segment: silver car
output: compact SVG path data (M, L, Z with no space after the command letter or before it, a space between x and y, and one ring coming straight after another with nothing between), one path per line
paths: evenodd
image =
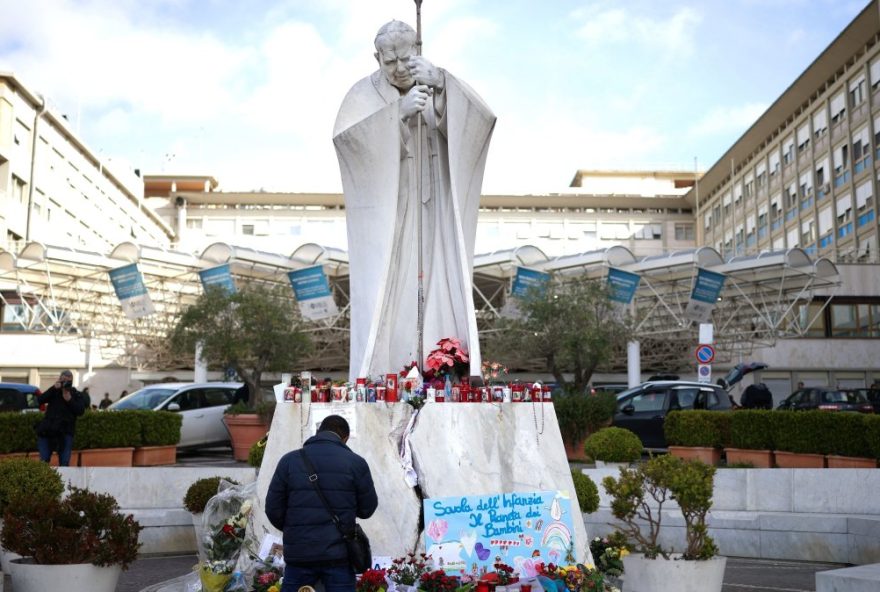
M180 413L183 418L179 448L201 447L230 445L230 436L222 420L224 411L233 401L237 389L241 387L243 383L227 382L215 382L211 383L161 383L148 386L132 393L109 406L110 410L130 409L147 410L162 410Z

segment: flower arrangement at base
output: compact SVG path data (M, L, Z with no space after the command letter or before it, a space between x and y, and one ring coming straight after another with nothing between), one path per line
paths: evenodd
M283 566L277 565L269 560L257 564L253 579L253 592L280 592L283 579Z
M387 575L390 580L396 584L412 586L418 582L422 575L430 571L431 567L429 563L430 557L423 553L417 555L409 552L406 556L394 559L391 566L387 569Z
M356 592L385 592L388 587L388 583L386 579L386 570L382 569L366 569L359 577L356 583Z
M232 575L245 539L245 531L252 506L250 500L245 500L232 515L211 527L210 534L206 541L206 560L200 567L199 572L204 592L221 592Z
M455 592L459 587L459 578L447 575L443 569L426 572L419 579L419 590L426 592Z
M597 569L609 576L617 577L623 574L624 569L622 559L629 554L624 535L623 537L619 532L606 537L595 537L590 544L590 549L596 564Z
M551 563L547 564L539 563L537 567L539 581L545 590L551 590L555 588L556 592L620 592L617 588L609 585L605 580L604 574L594 567L581 564L561 566Z
M462 347L460 340L453 338L444 338L437 342L437 347L428 354L425 363L425 377L430 379L448 376L468 376L470 358L467 350Z
M481 371L483 379L486 384L493 384L500 381L503 381L503 377L508 375L508 368L499 362L487 361L484 360L481 365Z
M494 564L495 572L497 576L497 583L500 585L506 585L515 582L517 579L514 573L513 567L503 563L499 562Z

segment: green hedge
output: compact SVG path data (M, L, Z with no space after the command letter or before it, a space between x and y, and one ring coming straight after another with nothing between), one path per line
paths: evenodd
M141 446L165 446L176 445L180 442L182 421L182 415L173 412L144 410L140 411L134 411L141 425Z
M842 412L844 413L826 413L833 418L826 420L826 429L822 431L827 439L827 454L855 457L873 457L872 451L866 436L867 429L866 420L868 416L858 413Z
M825 430L833 426L828 420L832 420L839 414L830 412L816 411L779 412L785 413L785 417L778 423L775 441L777 450L798 453L826 454L828 447L828 435Z
M119 411L88 411L77 420L74 442L74 449L80 450L102 448L127 447L137 447L143 445L141 422L139 418L139 413L135 411L123 410Z
M864 418L865 438L870 452L869 456L872 456L880 462L880 415L869 415Z
M29 452L37 450L36 445L37 439L34 427L43 417L42 413L27 412L29 413L0 413L0 454L16 452Z
M774 450L776 446L775 439L779 422L788 416L779 411L763 410L749 410L743 409L730 413L730 438L727 446L734 448L754 450Z
M604 392L593 395L588 395L576 393L553 395L553 405L564 441L575 444L589 434L610 423L616 408L616 394Z
M722 447L729 441L731 413L701 410L691 411L674 411L668 414L664 422L664 432L667 445L703 447Z
M607 462L633 462L640 459L643 446L638 436L634 433L626 429L615 427L608 427L599 430L588 437L584 445L584 452L589 459Z

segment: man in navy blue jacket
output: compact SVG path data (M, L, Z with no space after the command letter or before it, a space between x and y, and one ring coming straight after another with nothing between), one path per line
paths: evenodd
M365 519L370 517L377 508L378 501L370 470L366 461L346 446L349 435L349 426L345 419L335 414L323 419L316 435L306 440L302 449L287 453L279 461L268 489L265 506L268 520L283 533L284 558L286 564L282 592L296 592L303 585L314 585L321 580L327 592L351 592L355 590L355 575L349 563L346 547L342 536L308 478L309 472L301 457L303 450L318 476L317 482L346 531L353 529L356 518Z

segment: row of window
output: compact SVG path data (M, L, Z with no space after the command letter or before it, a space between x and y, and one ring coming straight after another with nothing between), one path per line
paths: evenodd
M862 300L850 299L843 301L833 300L828 304L823 300L816 300L806 305L802 305L799 310L799 325L806 328L805 336L811 337L842 338L880 338L880 298L867 298Z

